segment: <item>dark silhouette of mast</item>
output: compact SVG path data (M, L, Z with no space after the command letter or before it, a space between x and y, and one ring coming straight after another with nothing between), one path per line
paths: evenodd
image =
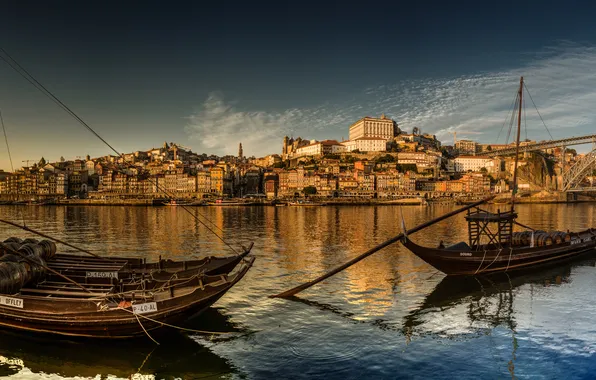
M519 101L518 108L517 127L516 144L515 159L514 163L513 184L511 203L511 212L513 215L514 209L515 198L517 190L517 172L519 157L520 136L521 126L522 109L523 87L523 75L520 79L520 86L518 92L518 97ZM513 228L511 228L510 233L510 242L512 242Z

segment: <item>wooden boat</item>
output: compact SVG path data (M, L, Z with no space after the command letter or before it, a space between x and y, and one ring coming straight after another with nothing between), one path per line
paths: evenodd
M193 202L185 200L181 200L171 199L170 201L162 203L166 206L189 206L194 205Z
M300 200L301 201L292 202L288 202L288 206L298 206L307 207L324 206L325 204L321 202L308 201L304 201Z
M232 200L218 199L213 202L208 202L209 207L210 206L240 206L249 205L249 202Z
M149 262L145 259L126 257L98 257L55 253L56 248L55 244L46 240L44 244L49 244L54 251L48 255L52 257L47 262L48 267L81 283L110 283L114 280L125 280L129 282L148 278L160 281L167 281L173 277L180 278L186 278L198 274L215 275L226 274L233 270L240 261L249 254L252 248L252 244L237 255L222 257L210 256L196 260L177 261L160 259L156 262ZM12 248L17 250L20 243L33 244L39 244L36 239L26 239L22 241L17 238L8 238L4 243L0 243L0 254L4 244L12 243Z
M426 262L447 275L474 275L486 273L505 272L535 268L547 264L569 260L596 248L596 230L592 229L576 232L568 232L555 231L547 232L534 230L515 221L517 215L514 208L515 204L521 121L522 98L524 85L522 76L518 93L518 104L516 152L513 177L513 187L510 211L493 213L476 206L474 212L468 211L466 218L468 223L469 243L461 242L445 248L441 240L437 248L422 247L405 235L402 240L403 245ZM525 231L513 232L514 224L523 227Z
M590 229L576 233L570 233L570 240L546 245L517 245L506 242L502 244L489 244L473 245L463 242L445 248L431 248L418 245L407 237L402 240L403 245L426 262L447 275L472 275L520 270L524 270L541 266L545 264L551 264L568 261L582 254L596 250L596 229Z
M196 275L189 279L173 279L166 283L152 281L130 284L123 283L115 285L84 284L86 291L66 281L43 280L34 286L23 287L18 293L7 295L0 295L0 326L25 331L58 335L91 338L129 338L142 336L154 330L166 327L163 323L175 325L199 314L220 298L247 273L254 261L254 257L243 261L233 273L214 276Z

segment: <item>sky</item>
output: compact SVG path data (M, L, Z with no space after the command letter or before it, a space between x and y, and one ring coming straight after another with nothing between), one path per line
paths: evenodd
M453 134L485 143L504 143L508 133L504 127L521 75L552 137L559 138L596 133L596 26L596 4L568 1L564 5L539 1L486 3L429 1L423 2L243 2L223 1L206 4L183 2L44 2L4 0L1 7L0 46L120 152L146 150L173 141L202 154L236 154L240 141L248 157L279 153L284 135L313 139L348 139L349 125L362 117L388 115L409 133L415 126L448 144L453 142ZM54 160L110 154L106 146L0 60L0 105L15 169L25 160ZM551 138L529 99L522 137L538 140ZM11 170L5 144L0 144L0 168Z

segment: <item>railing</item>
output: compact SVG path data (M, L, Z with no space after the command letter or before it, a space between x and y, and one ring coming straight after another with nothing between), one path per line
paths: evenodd
M561 146L566 146L577 145L596 142L596 135L588 135L584 136L574 137L564 139L548 141L525 145L520 145L519 149L520 153L525 152L541 150L553 148ZM480 155L490 157L511 155L515 154L516 148L514 147L485 152Z

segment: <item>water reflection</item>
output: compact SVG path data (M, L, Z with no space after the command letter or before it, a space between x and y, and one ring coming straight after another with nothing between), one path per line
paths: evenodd
M230 373L229 377L266 378L400 378L480 378L539 377L568 378L596 371L596 332L592 319L596 312L596 269L592 260L529 276L504 278L480 278L472 282L448 279L400 245L393 245L299 295L295 302L266 297L316 277L400 232L401 213L409 228L454 209L444 204L427 207L332 207L310 208L280 207L207 207L190 209L197 217L208 216L208 224L236 247L253 240L256 263L244 280L218 301L211 321L197 321L196 328L238 332L239 336L214 342L208 337L178 335L172 343L164 341L154 352L149 340L136 343L83 344L71 342L27 342L0 334L0 375L18 372L16 378L76 376L91 377L110 374L122 378L136 374L169 378L199 378L219 373ZM229 249L187 213L176 207L68 207L0 207L1 217L19 221L94 252L108 255L183 258L230 254ZM519 205L519 222L543 229L580 229L596 225L596 205ZM458 216L410 236L421 245L449 244L468 239L464 217ZM26 233L0 224L0 236L31 237Z
M227 360L213 353L209 348L201 346L194 340L175 331L170 331L158 336L159 346L145 339L118 341L77 340L73 341L62 339L48 338L2 330L0 334L0 376L11 376L27 378L55 375L63 377L104 378L115 378L160 379L217 377L237 371ZM187 326L204 328L209 325L212 330L238 332L217 309L211 309L198 320Z

